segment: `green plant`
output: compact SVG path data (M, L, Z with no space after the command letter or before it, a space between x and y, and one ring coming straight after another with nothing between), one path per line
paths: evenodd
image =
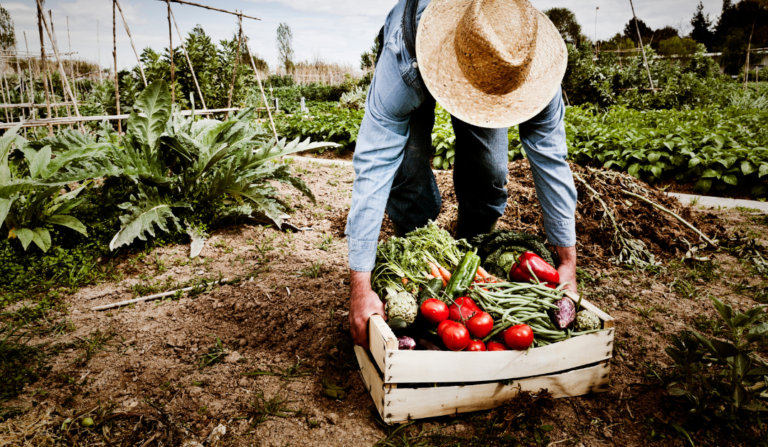
M312 262L311 266L304 269L300 272L302 276L313 278L319 278L321 275L328 270L324 268L324 262L320 260Z
M13 239L18 238L25 250L32 242L44 252L51 248L52 242L51 231L54 225L65 227L87 236L86 228L77 218L71 215L72 211L83 203L83 199L78 197L85 188L87 183L67 191L68 185L98 176L99 172L83 169L73 173L69 168L101 153L102 147L89 144L58 154L54 159L51 146L47 145L37 151L23 139L16 135L20 125L5 133L0 140L0 221L7 229L9 238ZM11 150L14 143L23 154L22 159L11 163Z
M726 340L711 338L694 331L686 330L672 336L672 345L664 350L674 361L672 371L663 377L654 373L667 387L670 395L683 399L691 415L701 418L700 422L719 420L733 429L746 428L759 419L760 412L768 410L763 400L765 396L760 393L766 389L765 376L768 376L768 364L755 351L760 343L768 338L768 324L760 322L766 306L759 306L741 314L716 298L711 298L725 329L722 334Z
M154 226L165 232L170 231L167 225L169 221L181 232L179 216L184 216L184 209L192 217L200 207L209 207L210 203L229 196L218 213L219 217L230 217L259 215L270 219L279 227L288 206L281 200L279 191L268 182L275 181L289 184L314 201L311 191L300 178L292 176L288 165L274 162L277 158L296 152L332 146L332 143L316 143L280 140L265 141L263 129L249 125L254 113L254 108L246 109L226 122L208 119L199 121L172 113L170 92L163 80L150 85L139 96L129 119L123 147L112 146L110 157L119 168L120 175L130 180L134 186L129 200L119 206L127 213L120 217L122 226L109 244L111 250L132 243L135 239L146 240L147 235L155 236Z
M302 409L295 410L288 407L287 404L295 402L279 396L279 394L268 399L264 397L263 390L256 394L256 402L248 402L251 407L248 411L249 416L253 418L252 427L255 427L268 420L270 416L273 417L285 418L302 416L303 412Z
M316 141L324 141L337 143L340 150L352 149L356 141L364 113L363 110L344 109L340 108L312 116L297 114L281 117L275 122L279 134L287 138L309 138ZM322 154L323 149L319 150Z
M333 235L331 234L324 233L322 236L322 240L318 246L318 249L325 251L330 251L331 248L333 244Z
M212 366L222 361L229 351L225 348L221 340L217 337L213 336L215 338L215 342L213 346L208 348L208 352L201 355L198 366L200 370L201 370L207 367Z

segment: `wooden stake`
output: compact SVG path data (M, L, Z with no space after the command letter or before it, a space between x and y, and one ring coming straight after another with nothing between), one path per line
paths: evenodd
M276 131L275 125L272 117L269 105L266 101L266 97L264 89L261 81L260 76L257 70L251 53L248 44L248 40L246 36L245 42L246 50L249 56L252 68L253 69L258 82L263 100L266 106L268 115L275 139L276 143L278 141L278 137Z
M47 107L47 118L51 118L50 100L48 86L48 81L46 75L47 71L45 55L44 40L42 22L45 19L42 6L39 0L37 1L38 7L38 24L41 49L41 60L43 72L43 81L45 92L45 96ZM49 136L53 136L53 126L49 124Z
M76 115L78 118L81 116L79 110L76 98L73 96L66 73L64 72L63 67L56 42L54 40L50 29L47 22L43 14L42 18L49 36L49 40L51 40L53 48L59 67L62 77L63 75L64 84L66 88L66 91L72 99L73 104ZM81 132L85 133L85 129L81 122L79 125ZM42 6L39 0L37 0L38 5L42 10Z
M18 39L14 46L14 50L16 51L16 63L18 75L19 83L20 95L20 99L23 103L24 99L24 95L25 91L24 84L25 83L22 70L21 70L19 61L18 52ZM21 111L22 119L26 120L25 113L22 107ZM15 31L15 24L12 23Z
M2 84L0 81L0 95L2 95L3 101L7 102L5 103L10 103L10 100L6 99L5 90L2 86ZM11 122L8 115L8 110L4 109L6 123L7 123ZM3 70L3 79L5 76L5 70Z
M122 20L130 41L133 50L137 59L141 74L145 87L147 87L147 82L140 57L133 42L132 37L127 22L125 18L118 0L114 0L121 15Z
M652 89L654 88L653 81L651 75L650 69L648 64L642 40L642 36L641 36L638 23L633 4L632 0L629 0L632 10L638 36L640 47L642 51L643 59L646 70L648 75L650 87Z
M238 41L236 53L235 63L233 68L231 85L228 97L227 108L231 107L232 98L236 79L236 73L239 62L240 52L241 54L242 36L242 16L238 16L239 22L239 26ZM229 113L227 113L227 118L229 117Z
M119 79L118 75L117 66L116 39L116 0L113 0L113 47L114 69L114 78L117 114L121 115L120 104ZM121 119L117 121L118 127L118 135L122 133Z
M228 11L223 9L220 9L204 5L198 4L183 0L169 0L177 3L189 5L220 12L226 13L251 19L260 21L261 19L254 17L248 16L241 13ZM158 0L161 1L169 1L167 0Z
M175 91L174 87L175 77L174 54L172 42L172 33L171 14L170 1L166 0L168 12L169 36L169 49L170 61L171 81L171 85L172 103L175 103Z
M184 54L189 66L191 73L201 101L203 106L203 110L207 110L204 98L201 90L193 67L184 43L184 40L181 34L176 20L169 3L168 2L168 7L175 27L179 36L180 41Z
M749 40L747 53L746 58L746 60L744 78L744 85L743 89L745 90L747 89L748 81L749 61L750 57L751 45L751 40L753 35L755 22L754 20Z

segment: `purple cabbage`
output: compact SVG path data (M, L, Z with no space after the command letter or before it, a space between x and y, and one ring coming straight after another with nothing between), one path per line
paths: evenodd
M416 343L413 338L406 336L398 336L397 338L399 343L398 348L400 350L414 350L416 346Z
M576 310L575 305L571 299L565 297L555 303L558 308L557 310L551 309L550 314L551 319L555 326L561 330L565 329L572 324L576 317Z

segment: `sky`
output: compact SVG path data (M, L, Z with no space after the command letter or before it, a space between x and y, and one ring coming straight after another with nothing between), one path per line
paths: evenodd
M287 23L293 31L296 61L320 59L330 62L340 62L358 66L360 54L370 48L390 9L397 3L393 0L193 0L200 3L257 17L262 21L244 19L244 32L251 40L251 49L273 66L278 62L275 35L279 23ZM47 0L44 5L45 10L51 9L60 52L68 51L67 24L68 19L72 52L77 52L77 57L100 62L103 67L112 67L112 0ZM530 0L535 7L541 10L553 7L567 7L574 11L584 33L591 38L607 39L619 32L632 16L629 0ZM147 46L159 51L168 46L168 23L165 3L157 0L122 0L121 5L139 53ZM690 31L689 22L700 0L634 0L636 14L651 27L658 28L668 25ZM172 3L173 11L183 36L198 23L216 41L231 37L237 30L237 18L233 15ZM9 12L15 23L20 50L25 50L24 31L30 52L40 52L40 42L36 19L36 0L15 0L1 3ZM117 48L119 69L133 67L136 61L118 11ZM714 22L722 7L722 0L703 0L704 10ZM178 45L178 36L174 27L174 45ZM46 48L51 48L46 34Z

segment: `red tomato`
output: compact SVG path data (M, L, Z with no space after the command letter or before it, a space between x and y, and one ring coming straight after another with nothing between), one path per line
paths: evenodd
M456 324L460 324L456 322L451 320L445 320L441 322L440 322L437 328L437 332L438 336L442 337L442 334L445 328L452 325Z
M466 324L471 335L477 338L483 338L489 334L492 331L494 323L492 317L487 312L480 311L468 320Z
M455 323L447 326L443 329L441 337L443 342L447 348L453 351L460 351L467 347L470 342L469 332L462 324Z
M430 323L437 324L447 319L449 314L448 306L438 299L430 298L423 302L420 308L422 314Z
M511 349L518 350L527 350L532 344L534 339L534 335L531 327L526 324L521 324L519 325L513 326L506 330L504 334L504 341Z
M448 318L455 321L460 321L467 320L472 317L476 313L481 311L470 297L460 297L455 300L455 304L449 305L449 314ZM459 306L461 306L461 310L459 310Z
M478 340L473 340L471 341L470 341L466 349L468 351L486 351L486 347L484 343L482 341Z
M493 341L489 341L487 344L487 350L490 351L503 351L507 350L506 346L502 343Z

